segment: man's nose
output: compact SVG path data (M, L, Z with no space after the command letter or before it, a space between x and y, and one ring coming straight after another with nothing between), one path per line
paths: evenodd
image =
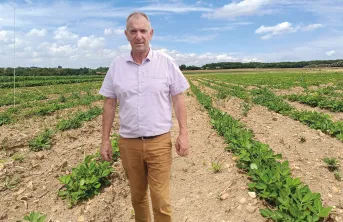
M142 34L139 30L136 35L137 40L138 39L141 39L142 38Z

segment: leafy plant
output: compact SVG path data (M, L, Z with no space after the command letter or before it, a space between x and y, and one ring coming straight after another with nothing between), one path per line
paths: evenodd
M95 160L95 155L88 155L83 162L78 165L77 167L73 168L71 174L59 177L60 182L64 185L64 189L59 191L58 194L63 199L68 199L68 207L71 208L80 201L88 199L95 195L99 194L101 186L110 184L108 177L113 171L110 162L100 162Z
M25 220L32 222L44 222L46 217L46 215L43 215L38 212L30 212L30 214L29 215L24 217L24 221Z
M53 131L49 129L46 128L43 132L29 141L29 147L31 151L39 151L45 149L50 149L51 145L51 141L50 141L53 135Z
M252 107L253 106L249 103L243 102L240 104L242 111L242 115L246 117L249 111Z
M119 159L120 155L119 148L118 144L119 136L118 134L113 134L111 137L112 153L112 161L116 162Z
M329 158L327 157L322 160L327 164L328 169L332 172L338 170L339 166L339 163L337 159L335 158Z
M64 119L58 122L57 126L55 127L59 130L64 131L66 130L79 128L82 126L82 122L89 121L95 118L101 114L102 113L102 109L98 107L94 107L84 112L79 112L75 114L75 115L68 119Z
M237 166L247 173L252 181L249 185L249 189L255 192L259 197L264 199L271 208L260 210L263 216L276 221L292 221L296 222L305 221L321 221L328 216L332 208L330 207L323 207L319 193L314 193L297 178L292 179L288 161L281 162L282 154L274 154L268 145L255 141L252 131L245 128L244 124L234 119L226 113L219 110L213 107L211 97L203 93L190 81L191 89L199 101L207 110L210 117L213 128L217 130L219 135L223 136L225 140L229 145L226 149L238 157L237 162ZM292 109L287 108L279 99L275 100L280 102L280 106L276 104L269 104L281 112L288 114ZM261 91L256 91L257 94L271 94L265 89ZM267 99L262 96L260 101L264 103L268 104Z

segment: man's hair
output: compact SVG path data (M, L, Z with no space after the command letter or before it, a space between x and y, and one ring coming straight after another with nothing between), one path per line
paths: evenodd
M128 29L128 23L131 17L133 17L137 18L141 16L142 17L146 18L149 23L150 28L149 26L150 30L151 28L151 26L150 21L148 17L145 13L141 12L135 12L131 13L127 18L126 23L126 29Z

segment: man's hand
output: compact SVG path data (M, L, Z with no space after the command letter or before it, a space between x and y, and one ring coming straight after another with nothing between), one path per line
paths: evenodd
M187 156L189 154L188 141L188 134L179 134L179 135L176 141L175 145L176 151L178 155L184 157L182 156Z
M112 146L110 140L108 139L109 140L104 140L102 143L100 150L100 154L102 158L102 160L108 161L108 162L112 161Z

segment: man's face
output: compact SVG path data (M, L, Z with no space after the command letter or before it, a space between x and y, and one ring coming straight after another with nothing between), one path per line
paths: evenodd
M153 29L151 29L149 23L146 18L140 16L138 17L131 17L128 22L127 29L126 31L125 29L125 34L127 38L131 45L132 51L132 52L137 53L147 52L149 49L149 43L152 38L153 34Z

